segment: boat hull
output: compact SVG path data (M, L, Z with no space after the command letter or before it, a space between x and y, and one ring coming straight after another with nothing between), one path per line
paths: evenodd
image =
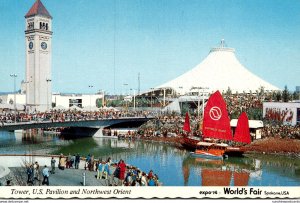
M199 139L189 137L185 137L184 139L183 137L183 142L181 144L184 148L190 151L195 151L197 147L197 143L201 140ZM239 147L233 147L229 146L225 149L225 153L224 154L230 157L242 157L245 151L245 150Z
M185 137L184 136L183 141L181 144L184 148L191 151L195 151L197 147L197 143L201 140L199 139L189 137Z
M239 147L227 147L224 154L228 155L226 156L235 157L242 157L245 151L245 150Z
M223 160L223 156L220 156L208 153L200 153L190 152L190 154L192 157L201 158L210 159L219 160Z

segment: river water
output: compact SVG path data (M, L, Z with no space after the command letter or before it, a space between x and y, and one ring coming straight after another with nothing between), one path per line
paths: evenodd
M139 167L143 171L148 172L152 169L159 177L160 181L166 186L265 186L300 186L300 159L286 156L264 155L257 155L249 154L242 158L229 158L223 161L215 160L206 160L190 157L189 152L183 149L177 148L170 144L139 140L135 141L123 140L104 138L83 138L71 140L67 140L58 135L42 133L37 131L15 132L8 132L0 131L0 154L59 154L63 153L65 155L79 153L82 157L92 153L96 158L106 159L110 156L115 163L122 158L128 164Z

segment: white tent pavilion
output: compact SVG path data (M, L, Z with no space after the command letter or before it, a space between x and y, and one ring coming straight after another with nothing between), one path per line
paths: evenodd
M265 81L252 73L241 64L236 57L234 48L228 48L224 46L225 42L222 39L220 48L215 48L211 49L207 57L198 65L189 71L178 77L157 87L157 89L164 89L171 88L182 95L190 92L193 87L207 87L209 92L213 92L217 90L226 92L230 88L233 93L238 92L238 93L247 92L254 92L262 87L264 88L264 90L270 91L281 90L273 85Z
M179 101L179 99L175 99L174 101L162 109L163 112L170 112L168 113L175 112L180 113L181 111Z

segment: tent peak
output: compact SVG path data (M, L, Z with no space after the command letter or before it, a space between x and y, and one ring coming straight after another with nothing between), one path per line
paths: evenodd
M235 52L235 49L231 48L229 48L225 42L225 39L221 39L221 41L219 47L212 48L210 51L211 54L211 52L222 51Z

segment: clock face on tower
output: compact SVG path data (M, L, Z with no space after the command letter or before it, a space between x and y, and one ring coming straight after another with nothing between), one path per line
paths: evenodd
M29 49L32 49L33 47L33 42L29 42Z
M47 49L47 43L46 42L42 42L41 44L41 48L45 50Z

